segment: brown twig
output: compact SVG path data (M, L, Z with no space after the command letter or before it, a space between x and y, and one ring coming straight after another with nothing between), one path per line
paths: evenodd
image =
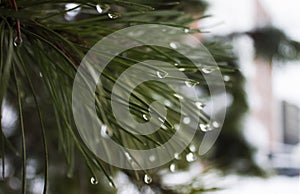
M16 20L17 30L17 34L18 42L20 43L22 42L21 29L20 23L19 19ZM11 4L13 8L16 12L18 11L18 7L16 1L17 0L11 0Z

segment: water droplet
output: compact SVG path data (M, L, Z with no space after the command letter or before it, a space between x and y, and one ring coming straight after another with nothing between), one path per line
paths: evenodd
M43 76L41 72L39 72L39 75L42 79Z
M126 158L130 161L132 160L132 159L131 155L127 152L124 153Z
M178 66L179 64L178 63L174 63L174 66Z
M185 28L184 31L185 33L189 33L190 31L190 29L189 28Z
M189 146L189 148L191 152L195 152L196 150L196 146L192 144Z
M67 3L65 6L65 10L69 10L71 11L67 11L66 14L67 17L64 17L68 20L71 20L77 15L80 13L81 7L79 5L81 4L73 3Z
M144 120L148 121L149 119L147 115L145 114L142 115L142 116Z
M166 106L170 107L172 104L169 100L165 100L164 102L165 106Z
M153 162L157 159L156 158L154 155L151 155L150 157L149 155L149 159L152 163Z
M174 126L175 130L179 130L180 129L180 125L178 124L174 124Z
M172 95L176 96L175 97L182 100L183 98L184 97L176 93Z
M97 12L101 14L102 12L103 14L103 10L100 4L97 4L96 7Z
M191 87L191 88L198 84L199 84L199 82L194 80L186 80L185 83L187 87Z
M161 128L166 130L167 129L166 125L163 124L162 123Z
M190 117L184 117L183 119L183 123L188 124L189 124L191 120Z
M151 175L150 177L148 174L145 174L144 177L144 181L146 184L150 184L152 181Z
M106 125L102 125L101 128L101 136L105 138L108 138L112 136L113 134L114 133L110 130L108 128Z
M179 68L178 70L183 72L183 71L187 70L184 68Z
M229 77L231 76L225 75L224 74L223 79L225 82L229 82L231 78Z
M205 107L205 106L206 105L201 102L195 102L197 108L201 110Z
M115 13L108 13L107 16L111 19L115 19L119 17L119 14Z
M196 160L197 158L194 153L191 152L186 155L186 159L188 162L192 162Z
M213 127L215 128L219 128L220 126L220 125L217 121L213 121L212 124Z
M92 176L90 180L91 184L96 185L94 184L98 184L98 180L94 177L93 178Z
M208 74L212 73L215 69L213 68L208 67L204 67L201 69L203 73Z
M208 124L201 124L203 123L199 124L200 129L204 132L210 131L211 129L210 125Z
M162 79L163 78L167 77L168 73L164 71L157 71L156 73L157 77Z
M114 186L115 185L111 182L109 182L109 185L112 189Z
M176 170L176 166L173 162L169 167L169 168L171 172L175 172Z
M176 160L180 160L181 158L179 153L174 153L174 157Z
M178 48L176 43L172 42L168 45L172 48L175 49L177 49Z
M163 123L165 122L165 119L161 117L159 117L158 120Z
M17 37L14 39L13 45L16 47L20 47L22 44L23 40Z

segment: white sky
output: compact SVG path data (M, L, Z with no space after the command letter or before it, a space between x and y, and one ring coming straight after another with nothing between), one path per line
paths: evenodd
M256 24L255 0L208 0L211 6L207 13L213 15L213 18L209 18L201 22L201 26L208 29L213 34L225 35L232 32L246 31L254 28ZM300 42L300 1L298 0L259 0L266 12L270 15L272 24L285 31L288 36ZM300 106L300 89L298 88L300 84L300 62L296 62L290 63L284 67L278 68L274 68L274 93L277 98L283 100L287 100Z

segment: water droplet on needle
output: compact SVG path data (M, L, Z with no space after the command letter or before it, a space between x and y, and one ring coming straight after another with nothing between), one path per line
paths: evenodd
M146 184L150 184L152 182L152 178L147 174L145 174L144 177L144 181Z
M94 177L93 178L92 176L90 180L91 184L96 185L94 184L98 184L98 180Z

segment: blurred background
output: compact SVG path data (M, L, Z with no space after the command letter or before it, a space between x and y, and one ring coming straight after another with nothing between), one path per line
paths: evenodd
M273 170L273 176L266 180L251 178L240 179L231 185L232 187L228 191L219 193L256 193L260 192L271 193L282 193L288 191L290 193L300 193L299 177L300 167L300 146L299 142L300 132L299 108L300 104L300 92L299 88L300 78L300 63L296 58L296 47L292 46L286 46L286 42L291 40L300 41L300 25L298 21L300 17L298 9L300 2L289 0L285 1L275 0L247 0L243 1L233 0L226 1L218 0L211 0L207 13L214 17L199 22L200 26L211 29L207 37L214 36L229 36L233 38L234 51L238 57L239 65L242 72L246 79L245 90L249 107L249 111L246 117L243 129L243 133L247 141L256 148L255 159L263 168ZM278 50L272 48L278 41ZM279 56L283 53L291 57L287 59L285 56Z

